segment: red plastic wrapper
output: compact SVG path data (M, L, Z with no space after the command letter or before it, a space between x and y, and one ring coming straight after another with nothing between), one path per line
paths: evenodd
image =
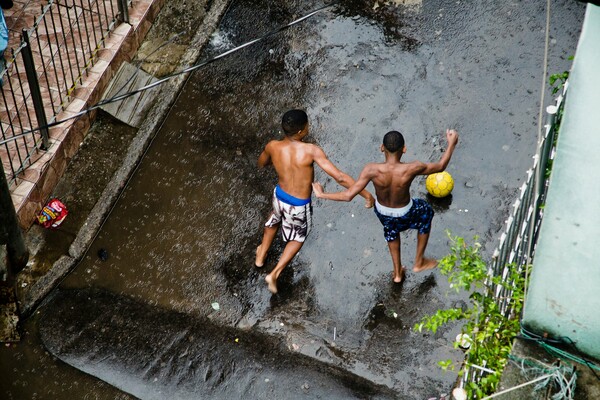
M68 211L65 205L59 200L55 198L50 200L43 208L40 212L37 217L37 222L45 228L57 228L64 220L68 214Z

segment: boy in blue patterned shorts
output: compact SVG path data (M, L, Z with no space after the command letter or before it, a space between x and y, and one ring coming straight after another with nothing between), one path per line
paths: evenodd
M407 163L401 162L401 157L406 151L403 135L396 131L390 131L384 137L381 149L385 156L385 163L370 163L366 165L354 185L344 191L335 193L324 193L321 185L317 182L313 183L314 194L319 198L341 201L349 201L365 188L368 183L372 182L376 191L375 213L384 227L384 234L392 258L394 270L393 281L397 283L402 282L405 272L405 267L401 264L400 241L400 232L410 229L418 229L417 248L413 271L418 272L434 268L437 264L437 260L425 258L424 253L428 241L433 215L433 208L424 200L410 197L410 185L418 175L427 175L443 171L447 167L458 140L458 133L452 129L446 131L448 146L439 161L434 163L424 163L420 161L415 161Z

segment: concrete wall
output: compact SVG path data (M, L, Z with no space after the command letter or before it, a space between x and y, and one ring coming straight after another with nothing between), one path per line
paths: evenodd
M578 349L591 356L600 359L600 146L600 7L588 4L585 19L569 81L563 120L559 133L558 143L543 220L533 265L530 287L526 300L523 323L537 334L547 333L552 337L568 337L576 343Z

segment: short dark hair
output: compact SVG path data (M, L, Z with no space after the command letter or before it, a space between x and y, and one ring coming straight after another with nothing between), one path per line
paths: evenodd
M296 109L287 111L282 118L282 127L284 132L286 136L290 136L295 134L304 129L308 121L308 117L306 113L302 110Z
M386 133L383 139L383 144L386 150L387 150L391 153L394 153L398 151L403 149L405 142L403 136L400 132L396 131L390 131Z

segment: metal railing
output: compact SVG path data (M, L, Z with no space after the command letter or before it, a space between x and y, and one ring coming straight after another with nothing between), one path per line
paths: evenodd
M19 45L11 50L4 70L0 72L2 83L0 103L0 153L9 185L17 181L19 177L41 152L49 148L49 133L48 124L52 124L72 100L77 89L99 58L99 53L111 33L120 22L128 22L128 9L131 5L131 0L50 0L41 10L41 14L34 22L33 26L22 31Z
M509 288L514 287L513 282L509 282L513 270L523 276L534 255L538 235L543 216L543 207L547 195L551 165L555 151L555 144L563 108L567 85L565 84L563 94L556 98L556 105L547 107L547 122L542 136L538 145L532 168L527 171L527 177L520 189L519 196L513 205L513 210L500 237L498 246L493 253L488 272L489 276L502 277L502 281L509 284L501 285L493 284L490 278L486 284L490 288L495 301L503 315L508 318L518 318L511 302L513 292ZM477 382L489 372L483 368L472 368L466 365L464 374L459 381L458 386L463 388L470 382ZM540 184L535 185L538 179Z

